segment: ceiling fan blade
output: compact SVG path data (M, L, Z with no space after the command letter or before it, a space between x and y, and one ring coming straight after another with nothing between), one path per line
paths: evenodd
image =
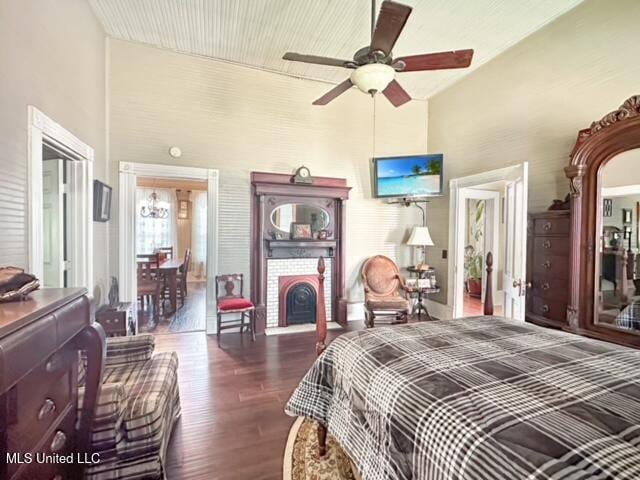
M383 93L388 100L396 107L398 107L410 101L412 99L409 95L399 83L395 80L392 80L383 92Z
M407 21L412 9L411 7L387 0L383 2L380 11L372 37L370 51L381 51L388 55L390 54Z
M283 57L284 60L300 62L314 64L330 66L345 67L347 63L351 62L347 60L338 59L334 58L310 55L302 54L291 52L286 52Z
M327 104L349 89L353 86L353 84L350 79L348 79L341 83L313 102L313 105L325 105Z
M399 62L403 62L406 65L399 71L404 72L434 70L463 68L467 68L471 63L474 52L472 49L462 50L447 52L442 52L418 55L402 57L393 60L394 65Z

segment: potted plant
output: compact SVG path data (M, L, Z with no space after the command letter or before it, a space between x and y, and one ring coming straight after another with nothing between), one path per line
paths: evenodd
M465 246L465 260L464 262L466 289L469 295L477 298L481 297L482 287L482 279L483 259L481 254L476 253L475 248L471 245Z

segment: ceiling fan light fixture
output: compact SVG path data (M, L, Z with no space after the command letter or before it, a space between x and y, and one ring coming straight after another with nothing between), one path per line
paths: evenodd
M389 84L394 78L396 72L392 67L386 64L381 64L375 63L362 66L353 71L350 77L352 83L358 87L358 89L365 93L373 94L384 91Z

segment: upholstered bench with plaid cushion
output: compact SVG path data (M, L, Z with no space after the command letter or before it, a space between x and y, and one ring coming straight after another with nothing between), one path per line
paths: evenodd
M175 352L153 354L154 340L153 335L144 334L136 336L108 338L102 390L98 402L92 440L93 451L100 453L100 463L87 469L87 479L163 478L165 456L174 423L181 411L177 375L178 359Z

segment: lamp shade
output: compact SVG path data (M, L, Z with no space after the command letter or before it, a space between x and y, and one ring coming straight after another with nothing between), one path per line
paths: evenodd
M376 64L375 63L361 66L354 70L350 78L353 84L355 84L363 93L371 93L382 92L394 78L395 74L395 70L391 66L384 64Z
M433 240L430 235L428 227L424 226L415 226L407 242L408 245L417 246L434 246Z

